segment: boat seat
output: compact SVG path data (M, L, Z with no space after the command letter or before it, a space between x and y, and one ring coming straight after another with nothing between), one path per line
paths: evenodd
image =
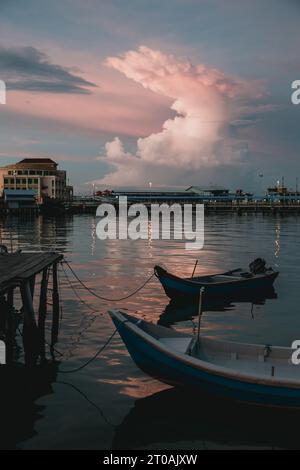
M176 337L178 338L160 338L160 340L159 341L166 345L166 346L183 353L185 353L189 347L191 342L191 338L189 337L184 338L180 338Z

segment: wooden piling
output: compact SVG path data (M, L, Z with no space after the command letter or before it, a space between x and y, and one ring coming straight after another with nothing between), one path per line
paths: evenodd
M58 264L56 261L53 265L53 279L52 302L53 306L52 317L51 343L51 350L52 356L54 351L53 348L55 343L57 342L59 329L59 302L58 279L58 275L57 268Z
M48 269L47 267L43 269L40 291L39 309L38 320L38 326L40 338L40 350L41 362L45 361L46 357L45 344L45 324L47 312L47 298L48 276Z
M40 354L42 360L45 359L45 327L47 292L48 271L51 266L55 266L53 272L54 272L53 283L54 288L53 295L53 316L54 324L52 330L52 339L54 344L57 340L58 336L59 318L59 303L57 269L57 263L63 259L63 255L55 252L23 253L19 252L13 253L6 253L1 257L0 270L0 304L2 300L3 305L0 309L0 323L5 323L6 327L5 335L7 342L7 362L13 361L13 350L15 331L16 328L14 316L14 291L20 287L22 302L22 307L21 311L24 320L23 327L23 341L25 356L25 363L28 365L35 365ZM35 276L42 272L41 293L40 291L38 326L36 322L33 302L33 298L35 283ZM2 324L0 324L1 329L3 329Z
M14 342L15 328L13 314L14 316L14 288L10 287L7 293L7 307L6 330L6 364L11 364L13 361L13 352Z
M39 339L39 332L36 324L30 285L30 281L26 279L26 281L22 283L20 287L23 307L24 320L23 327L23 343L25 355L25 364L29 366L35 366L39 355L40 344Z
M35 275L31 277L29 281L30 285L31 295L32 299L34 297L35 285Z

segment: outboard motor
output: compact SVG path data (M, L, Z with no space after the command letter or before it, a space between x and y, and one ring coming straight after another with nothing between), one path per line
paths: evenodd
M256 274L264 274L267 270L266 266L266 262L265 260L261 258L258 258L249 264L249 266L250 272L255 275Z

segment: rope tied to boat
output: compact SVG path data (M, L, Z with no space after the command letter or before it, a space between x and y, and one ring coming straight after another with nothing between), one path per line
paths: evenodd
M131 293L127 295L117 299L113 299L105 297L97 293L89 287L82 281L65 258L61 263L62 268L66 278L70 284L70 281L64 268L63 263L67 265L70 271L82 287L95 297L103 301L116 302L125 300L133 296L143 289L151 280L155 276L155 271L147 278L145 282ZM119 328L116 328L107 340L94 355L85 363L78 367L74 369L66 370L60 370L57 372L62 374L73 373L78 372L86 367L98 357L105 349L110 343L117 332ZM86 306L94 310L97 310L92 307L86 302L80 299ZM121 324L126 322L129 320L124 320ZM96 314L95 318L98 316ZM78 298L79 297L77 293Z
M94 355L94 356L90 358L87 362L80 366L74 369L66 370L58 370L58 373L62 373L65 374L70 373L74 373L79 371L86 367L98 357L104 350L109 344L117 332L119 330L116 328L105 343L101 347Z
M58 373L64 373L62 374L70 373L74 373L79 371L85 368L86 367L98 357L105 349L110 343L115 335L119 330L119 329L117 326L106 342L100 348L94 355L92 358L91 358L85 363L78 367L74 369L66 370L58 370ZM120 326L129 321L128 319L123 320L125 321L120 322Z
M99 299L104 301L113 302L117 302L122 301L128 299L136 294L140 291L151 281L155 274L154 271L151 275L142 285L129 294L120 298L114 299L105 297L95 292L94 289L89 288L79 277L70 265L68 261L64 260L63 262L66 263L71 272L75 278L90 294Z

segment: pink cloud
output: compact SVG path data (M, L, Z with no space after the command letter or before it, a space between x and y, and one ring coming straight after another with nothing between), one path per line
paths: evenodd
M202 169L243 162L247 147L244 143L233 142L229 136L229 128L232 121L241 119L241 107L246 102L258 100L264 95L262 82L243 80L237 77L229 76L218 70L209 68L202 64L194 65L187 59L179 59L141 45L136 51L130 51L119 57L108 57L105 62L106 66L120 72L130 79L138 83L148 90L171 100L171 109L176 113L175 117L165 120L160 131L137 139L137 150L135 155L125 151L122 143L118 137L106 144L106 161L112 165L112 172L103 178L99 183L112 184L139 184L151 180L163 182L172 181L175 175L187 171L196 171Z
M45 121L45 126L50 119L58 123L71 125L83 132L89 130L93 132L116 133L131 136L144 136L151 132L158 131L161 123L165 119L173 114L169 109L170 99L156 94L140 86L111 69L104 67L94 55L85 51L68 51L68 54L50 43L43 43L41 50L46 53L53 63L61 64L89 82L96 84L96 87L91 88L91 94L52 93L27 91L9 91L6 110L17 115L35 117Z
M73 126L86 130L109 132L116 132L131 136L144 135L156 129L158 125L157 120L161 114L167 117L166 106L159 100L154 101L144 94L144 96L135 97L128 93L123 88L121 94L119 90L115 89L115 93L101 90L90 95L78 95L64 94L42 93L19 91L9 92L9 99L6 110L19 115L37 117L47 120L51 119L57 122L72 124Z

